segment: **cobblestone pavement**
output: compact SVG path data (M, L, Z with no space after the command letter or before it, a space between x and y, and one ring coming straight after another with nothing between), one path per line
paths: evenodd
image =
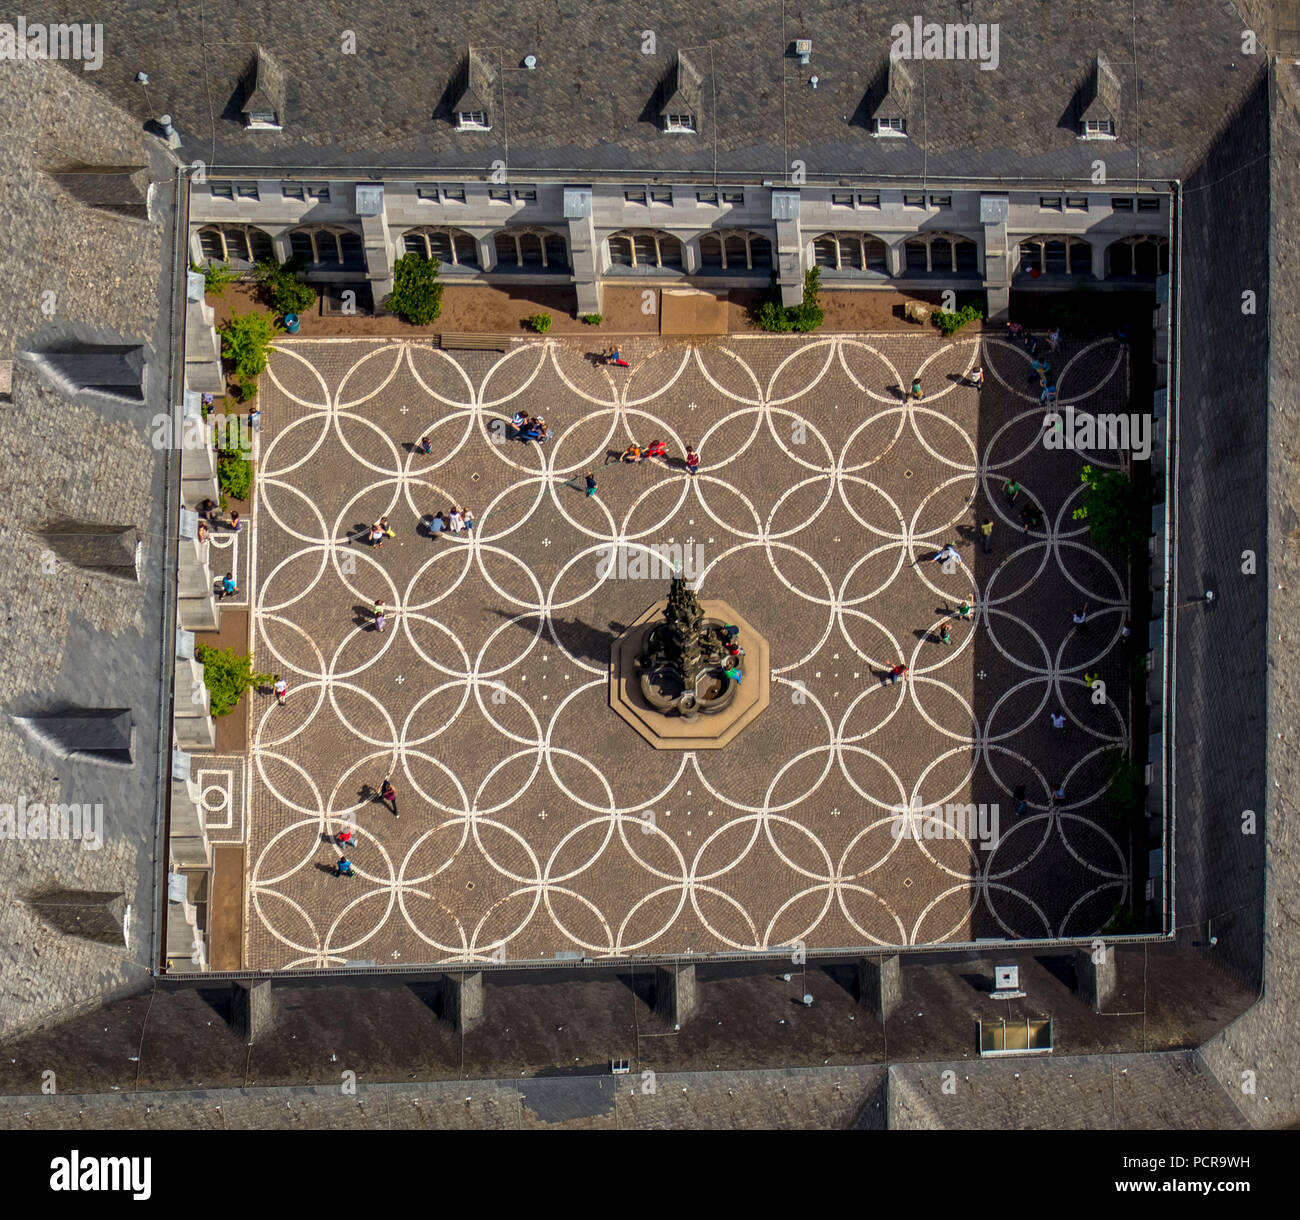
M288 677L288 706L263 697L254 711L247 793L250 968L343 963L721 951L805 942L817 948L1091 934L1128 888L1129 866L1106 817L1107 749L1127 739L1129 664L1120 641L1128 579L1120 557L1096 551L1080 518L1088 462L1101 470L1120 456L1046 448L1037 377L1025 352L998 338L915 336L730 338L695 347L640 339L624 346L630 370L603 367L576 341L519 342L508 353L444 353L422 342L281 340L262 381L262 449L251 530L255 668ZM772 644L772 704L726 750L657 753L608 708L607 662L611 640L666 590L666 579L623 579L604 562L611 542L628 546L629 578L652 543L684 547L702 596L730 601ZM1126 409L1127 353L1112 340L1069 340L1053 357L1062 402L1109 413ZM632 441L666 440L668 462L600 466ZM519 409L546 416L553 437L544 447L516 440L508 420ZM430 535L429 513L470 507L473 532ZM355 878L335 878L336 833L353 825ZM929 816L948 804L986 806L983 818ZM377 549L365 533L384 514L396 535ZM702 454L695 480L679 463L686 442ZM925 562L945 542L955 544L961 563ZM987 372L982 397L964 378L977 359ZM400 819L375 797L391 776ZM992 554L982 553L977 523L993 518ZM373 630L374 600L389 607L386 631ZM911 673L896 686L882 680L899 659ZM1022 529L1024 506L1041 507L1041 525ZM1014 506L1002 492L1008 475L1024 486ZM595 466L600 493L586 497L583 475ZM953 617L963 598L973 604L973 622ZM903 394L919 372L924 398ZM1070 616L1088 604L1084 631Z

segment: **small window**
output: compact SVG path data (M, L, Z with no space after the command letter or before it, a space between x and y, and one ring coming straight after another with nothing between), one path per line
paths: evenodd
M870 194L860 193L857 197L859 207L866 207L879 209L881 205L879 192Z
M719 193L715 190L696 191L697 203L702 205L717 206L719 199Z
M669 132L694 133L696 129L694 115L670 114L665 117L665 130Z
M852 192L832 192L831 199L832 206L838 207L853 208L854 197Z
M1065 202L1065 206L1066 210L1086 212L1088 209L1088 201L1087 197L1066 197Z
M1134 207L1134 200L1130 197L1112 197L1111 202L1112 211L1133 211Z
M265 129L270 128L278 129L279 125L276 121L276 114L269 112L250 112L247 117L248 127Z
M305 194L304 187L300 185L282 185L282 194L283 198L301 201L305 199Z
M1098 120L1084 120L1084 136L1109 136L1114 134L1114 125L1112 119L1102 119Z
M449 203L453 202L462 204L466 202L465 190L463 186L443 186L442 191L443 201Z
M256 200L260 199L258 187L256 183L241 183L236 185L236 192L239 198L243 198Z
M905 135L905 119L900 118L878 118L874 120L875 126L875 135Z
M1139 197L1137 201L1137 211L1158 212L1160 209L1160 201L1158 197Z
M643 189L633 189L629 190L625 190L625 202L634 204L646 205L647 201L647 192Z
M1040 210L1047 210L1062 211L1062 197L1050 197L1044 196L1040 198Z
M952 199L951 195L930 195L930 206L933 208L951 208L952 204Z
M439 189L435 186L416 186L416 195L419 200L435 202L439 201Z
M228 181L211 181L209 185L211 197L225 199L233 199L233 184Z
M526 189L517 189L515 192L515 200L519 203L529 204L536 203L537 199L537 193L535 188L530 188Z
M652 190L650 194L651 202L655 204L666 205L671 206L673 202L672 190L668 189L666 190Z
M492 188L488 193L490 201L495 203L499 202L509 204L511 197L511 193L509 189L505 188Z
M319 186L317 187L307 187L307 195L314 200L328 202L330 198L330 192L328 186Z
M905 193L903 196L903 206L913 208L923 208L925 204L925 198L924 194L911 194Z
M478 130L489 130L486 112L472 111L466 112L458 112L458 125L459 129Z
M744 202L744 192L737 190L730 191L722 190L722 203L728 205L743 206Z

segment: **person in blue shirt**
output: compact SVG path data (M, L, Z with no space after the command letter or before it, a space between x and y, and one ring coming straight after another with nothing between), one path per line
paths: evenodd
M443 531L445 527L445 522L440 514L433 514L430 519L428 525L431 536Z
M337 875L341 877L345 876L350 877L354 876L353 867L351 861L346 858L339 859L337 867Z
M234 578L232 572L227 572L221 582L220 599L223 600L227 596L232 595L237 592L237 586Z

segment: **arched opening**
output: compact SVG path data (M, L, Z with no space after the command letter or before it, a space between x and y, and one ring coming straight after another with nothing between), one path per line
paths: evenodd
M1169 273L1169 240L1162 236L1144 234L1124 238L1111 244L1107 250L1107 278L1152 278Z
M905 264L907 275L929 274L947 276L966 276L978 274L978 247L972 239L954 233L937 232L919 234L905 242Z
M1092 275L1092 246L1087 240L1069 235L1038 235L1020 242L1018 275L1032 278Z
M888 275L887 247L884 241L870 233L850 232L825 233L815 239L813 248L816 265L830 272L868 271Z
M608 244L611 269L680 271L683 266L683 249L679 239L661 231L655 230L629 230L612 235L608 240Z
M553 271L568 272L570 268L566 241L562 236L539 229L527 228L513 228L499 231L494 237L496 260L495 270L500 272L537 271Z
M205 226L198 233L203 260L214 263L249 266L258 261L274 257L274 248L270 236L255 226L230 224Z
M478 248L477 243L471 235L455 228L445 227L424 227L407 231L403 236L403 247L405 252L427 259L437 259L449 266L477 269L479 265Z
M703 235L699 240L700 270L704 274L724 272L731 275L755 272L769 272L772 266L772 247L769 238L747 230L722 230Z
M290 244L293 257L300 259L307 268L327 268L342 267L352 269L363 269L365 265L364 250L361 235L351 230L333 226L312 226L293 230L290 234Z

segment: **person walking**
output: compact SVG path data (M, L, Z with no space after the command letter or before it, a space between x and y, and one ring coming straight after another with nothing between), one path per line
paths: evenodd
M980 527L980 532L982 536L983 550L985 554L991 553L991 538L993 530L993 522L991 518L985 518Z
M974 367L969 375L969 383L979 392L983 391L985 379L982 367L978 365Z
M233 595L238 591L236 582L232 572L228 571L222 579L218 596L220 600L224 600L226 596Z
M421 438L417 447L417 451L421 454L427 456L432 455L432 446L430 441L427 436Z
M384 531L378 522L374 522L370 528L369 535L370 544L377 549L382 549L384 537Z
M686 444L685 462L688 472L692 476L697 475L700 462L699 456L691 444Z
M592 498L596 497L597 493L597 482L593 471L588 471L585 476L586 492L587 497Z
M1040 524L1041 518L1041 513L1036 509L1031 506L1021 511L1020 516L1023 526L1023 533L1027 536L1031 528L1035 528Z
M386 803L391 807L394 817L399 817L397 806L395 789L389 779L385 779L381 787L380 794L381 801Z
M628 362L623 358L620 346L616 344L606 354L606 363L625 368L629 367Z
M389 527L389 519L387 515L380 517L379 526L385 537L391 538L395 538L395 532Z
M959 605L956 611L956 616L959 620L966 621L970 621L972 617L972 609L970 605L967 601L963 600Z
M1063 730L1066 723L1066 716L1062 713L1051 713L1051 724L1053 729L1058 730Z
M352 862L345 857L339 860L336 866L336 877L352 877L356 874L354 874Z
M1059 326L1049 332L1048 341L1052 352L1058 351L1061 341L1061 332Z
M923 395L921 379L918 374L912 381L911 386L910 395L913 400L918 400L922 399Z
M667 445L663 440L657 439L652 441L645 452L645 458L666 458L667 454Z
M240 532L243 524L238 511L232 511L230 519L230 530L236 533Z
M1086 603L1080 611L1072 613L1072 621L1075 627L1082 633L1087 633L1087 627L1086 623L1087 617L1088 605Z
M288 689L287 682L280 674L274 674L274 681L273 690L279 705L284 706L287 700L287 693Z
M249 411L247 417L247 422L250 433L255 434L260 433L260 428L262 412L255 404Z
M375 630L382 633L384 629L386 618L386 614L384 605L382 601L376 600L374 604L373 611Z
M946 646L951 644L952 637L949 625L945 623L941 628L940 633L940 643Z
M635 443L631 443L620 455L620 461L633 464L640 463L643 459L642 451Z
M1025 785L1021 784L1015 786L1013 793L1013 798L1016 802L1014 809L1014 816L1021 816L1026 812L1028 807L1026 797L1026 792Z
M933 563L942 563L946 564L950 562L961 564L962 562L960 555L952 544L947 544L934 554L929 561Z
M1009 505L1013 505L1021 490L1021 485L1013 478L1005 481L1003 489Z
M346 848L350 848L354 840L352 831L346 827L335 836L337 844Z
M891 685L903 680L908 672L908 667L900 662L891 667L888 674L887 679Z
M1063 780L1057 788L1052 791L1051 796L1052 800L1056 802L1064 801L1065 797L1065 786Z

